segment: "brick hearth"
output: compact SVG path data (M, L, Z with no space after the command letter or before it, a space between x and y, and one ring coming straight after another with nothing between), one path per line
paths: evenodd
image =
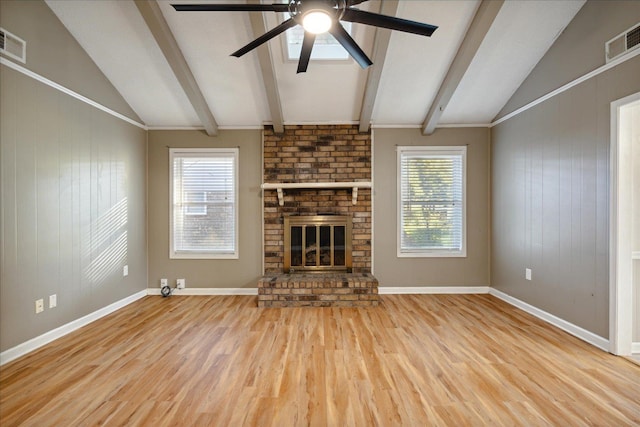
M259 281L259 306L337 305L342 306L377 305L377 281L371 274L371 189L360 189L356 206L352 204L351 189L285 190L284 206L279 206L276 190L264 190L264 224L265 242L264 253L265 277ZM284 134L276 134L268 126L264 132L264 183L311 183L324 182L371 181L371 133L358 133L358 125L302 125L298 126L285 126ZM352 218L352 278L347 274L316 273L309 275L284 274L284 217L295 215L347 215ZM363 273L371 286L342 286L345 279L349 283L360 283ZM321 283L322 287L300 288L300 283ZM275 288L265 287L275 276L281 287ZM263 293L270 289L278 289L278 294ZM373 290L368 293L363 293L365 289Z
M313 273L309 274L285 274L264 276L258 283L258 307L289 307L293 306L334 307L369 307L378 305L378 283L376 278L369 274L330 273L322 274Z

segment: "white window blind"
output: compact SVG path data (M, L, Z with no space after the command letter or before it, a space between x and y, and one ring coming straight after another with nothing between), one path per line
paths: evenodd
M465 182L466 178L466 147L413 147L398 147L398 250L398 256L404 257L435 256L466 256Z
M170 149L171 185L171 258L237 258L238 149Z

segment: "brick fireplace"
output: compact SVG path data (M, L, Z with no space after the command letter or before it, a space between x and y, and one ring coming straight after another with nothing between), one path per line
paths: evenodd
M358 125L302 125L298 126L285 126L284 134L275 134L271 128L264 128L264 158L263 171L265 184L310 184L314 188L284 188L280 190L269 188L264 190L264 254L265 276L258 282L259 294L258 303L260 307L287 306L372 306L378 303L377 281L371 274L371 190L367 185L371 180L371 133L358 133ZM285 271L285 220L298 220L301 216L344 217L349 219L351 230L351 271L339 268L317 272L299 271L292 274ZM344 188L324 188L322 183L361 183L360 188L345 184Z

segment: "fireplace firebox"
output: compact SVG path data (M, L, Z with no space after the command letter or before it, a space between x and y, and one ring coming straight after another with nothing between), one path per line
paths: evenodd
M352 265L351 246L351 218L347 216L327 215L318 215L314 216L296 216L284 218L284 273L307 272L351 272Z

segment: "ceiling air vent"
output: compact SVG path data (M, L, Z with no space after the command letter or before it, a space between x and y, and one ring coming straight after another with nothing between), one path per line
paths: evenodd
M15 59L23 63L26 63L26 42L20 38L0 27L0 53Z
M606 62L609 62L627 53L640 47L640 23L639 23L607 42L605 46L606 58Z

